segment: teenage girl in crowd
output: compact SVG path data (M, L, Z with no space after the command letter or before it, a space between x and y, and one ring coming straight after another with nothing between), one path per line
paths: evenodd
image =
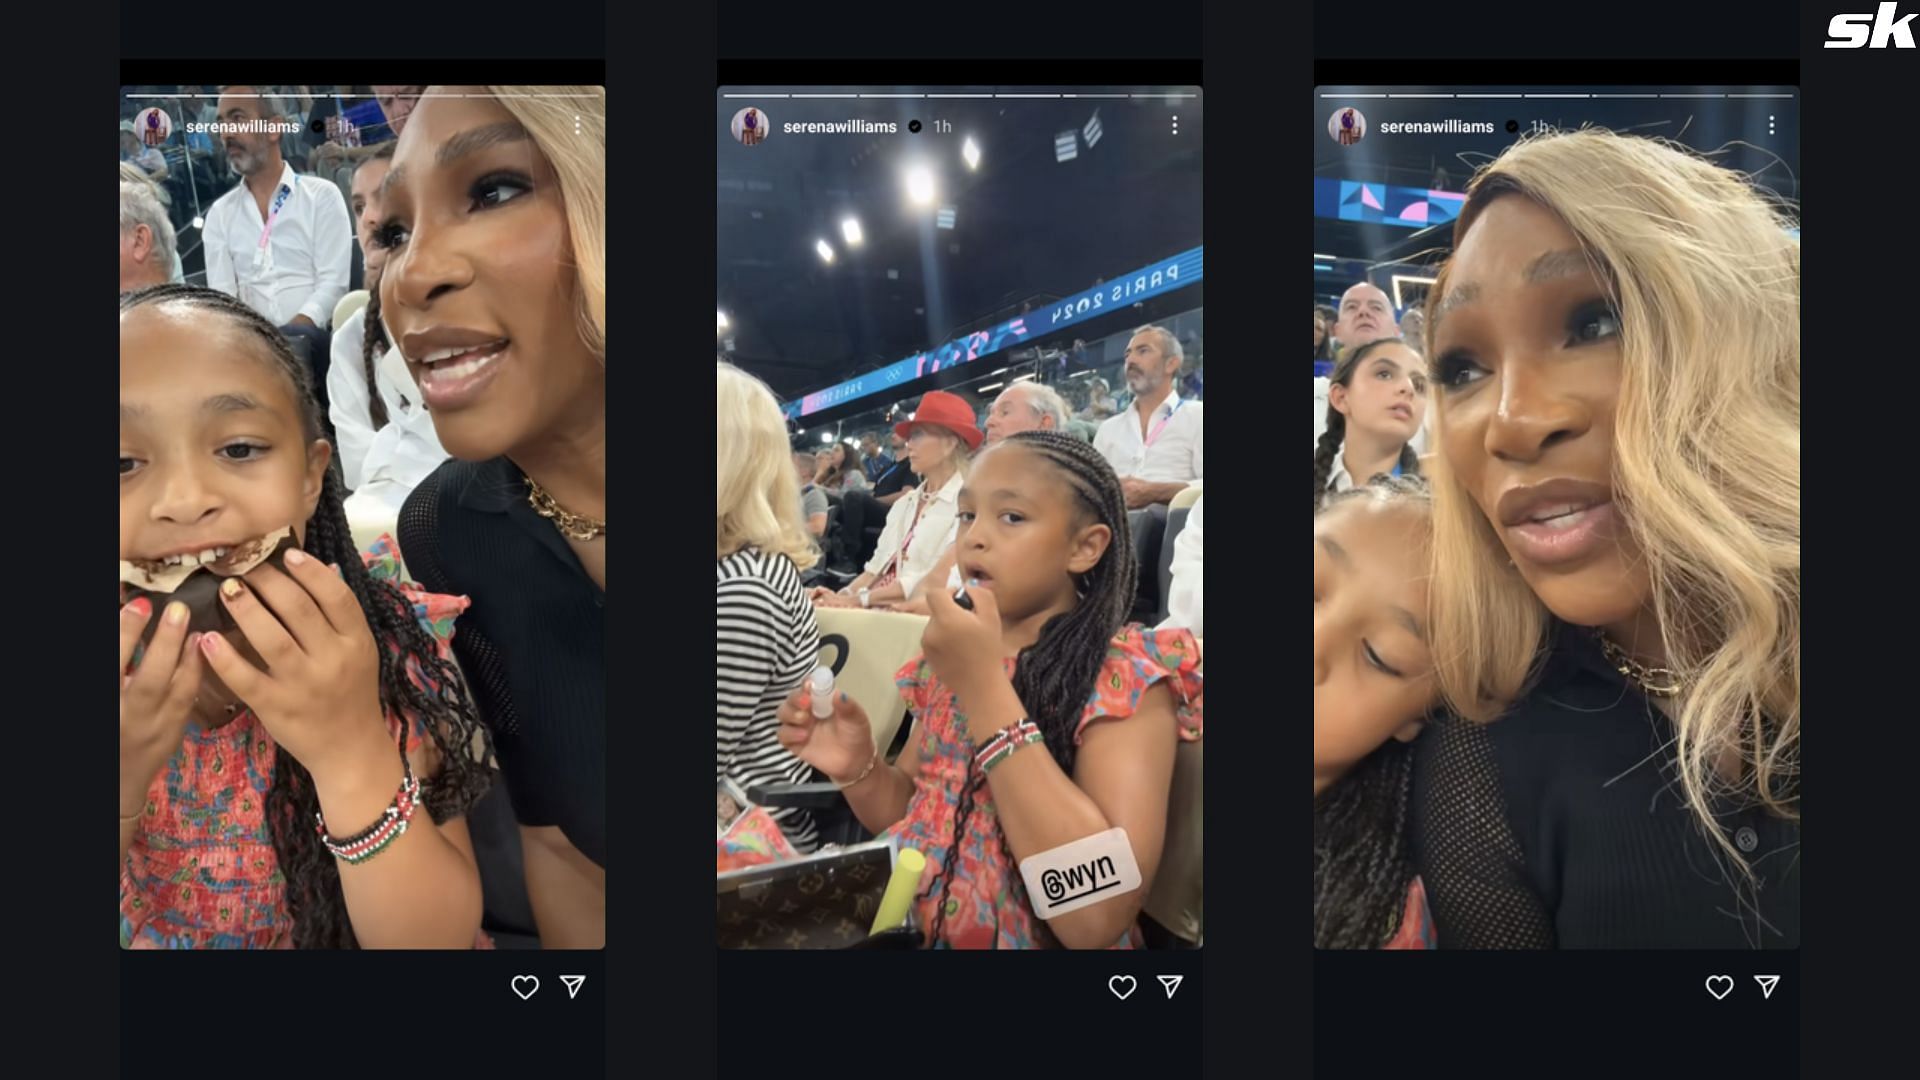
M913 732L895 765L883 761L862 706L841 694L830 719L815 721L805 688L781 706L782 742L839 784L863 826L924 853L929 861L917 903L918 924L935 948L1138 947L1136 920L1152 885L1163 845L1176 746L1202 735L1198 645L1188 630L1152 631L1123 623L1136 589L1125 503L1118 478L1092 446L1064 434L1029 432L1010 437L978 458L961 493L960 560L973 610L963 609L945 589L929 593L932 615L923 637L925 653L902 668L898 683L915 716ZM1016 868L1019 860L1116 827L1124 828L1143 879L1140 888L1042 922L1035 914Z
M1318 949L1433 948L1434 935L1406 836L1412 746L1437 692L1425 633L1430 515L1426 491L1417 479L1387 479L1331 498L1314 522L1314 944Z
M836 492L855 491L870 491L872 486L865 473L865 463L857 449L845 443L837 443L821 453L814 482L822 488Z
M184 285L160 285L121 297L121 558L146 561L241 544L291 525L299 542L281 571L265 564L223 586L223 602L241 635L187 634L185 607L172 602L147 648L139 644L154 607L142 596L120 612L120 797L120 944L133 948L465 948L480 944L481 886L464 814L487 788L487 773L472 750L479 724L445 646L461 600L401 589L372 575L352 544L309 370L271 324L225 293Z
M1427 406L1427 373L1419 355L1400 338L1383 338L1347 352L1335 367L1329 390L1326 426L1314 454L1314 502L1317 510L1330 494L1365 484L1377 475L1419 475L1421 462L1409 443L1421 429Z
M1433 640L1459 645L1435 653L1440 689L1466 723L1439 723L1416 744L1415 839L1440 942L1447 947L1792 948L1799 944L1800 546L1800 258L1790 219L1739 175L1662 142L1590 130L1519 142L1473 180L1455 230L1453 254L1430 295L1427 329L1440 414L1434 505Z

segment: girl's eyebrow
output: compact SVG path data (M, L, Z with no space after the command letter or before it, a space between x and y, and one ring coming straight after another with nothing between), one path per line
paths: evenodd
M1412 613L1396 605L1390 607L1388 613L1398 623L1422 641L1426 640L1426 636L1423 631L1420 622Z
M243 393L223 393L208 398L202 403L201 411L211 413L226 413L256 410L264 408L254 397Z
M201 411L208 413L226 413L256 410L264 408L256 399L246 393L224 393L207 398L202 404ZM151 411L146 405L130 403L122 401L118 404L121 418L143 417Z

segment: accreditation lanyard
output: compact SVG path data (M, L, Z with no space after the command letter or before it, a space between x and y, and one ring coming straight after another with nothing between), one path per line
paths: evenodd
M1185 398L1179 400L1169 408L1167 414L1158 421L1150 430L1145 440L1145 448L1150 448L1157 440L1176 412L1187 402Z
M293 191L292 186L283 182L276 193L259 239L253 262L255 270L270 270L273 264L270 248L270 233Z

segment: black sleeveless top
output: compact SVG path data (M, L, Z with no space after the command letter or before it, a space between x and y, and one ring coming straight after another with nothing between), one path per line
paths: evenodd
M1441 948L1788 949L1799 947L1800 827L1753 806L1717 805L1716 817L1752 869L1757 884L1749 884L1684 804L1675 765L1672 722L1607 662L1591 630L1555 623L1548 657L1535 684L1508 713L1487 726L1442 716L1415 743L1411 839Z
M605 867L605 597L553 524L531 510L524 474L505 458L478 463L447 460L411 493L399 515L398 540L408 573L430 591L470 596L473 605L458 621L452 644L482 721L489 727L518 821L527 826L558 826L576 848L598 865Z

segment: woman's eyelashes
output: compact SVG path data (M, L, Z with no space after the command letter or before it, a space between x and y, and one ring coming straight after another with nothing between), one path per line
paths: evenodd
M373 229L371 235L373 246L382 249L388 249L396 247L403 243L407 230L395 219L390 218Z
M468 210L478 212L496 209L529 193L533 187L531 180L522 174L512 173L493 173L478 179L468 190ZM390 217L372 230L372 244L378 248L390 249L403 245L410 236L410 230L397 217Z
M1565 326L1565 348L1574 348L1616 339L1622 331L1620 315L1615 307L1605 300L1592 300L1576 306L1568 316ZM1457 390L1470 385L1487 374L1487 370L1475 360L1472 352L1463 347L1441 351L1433 367L1434 380L1442 389Z
M491 208L499 206L531 191L531 181L521 174L509 173L494 173L486 176L475 182L470 193L476 209ZM502 195L505 191L512 191L516 194Z
M1595 300L1578 306L1568 320L1569 345L1587 344L1617 336L1621 331L1619 315L1612 305L1604 301Z
M1442 354L1434 364L1434 379L1438 386L1448 391L1462 389L1487 373L1465 350L1454 350Z

